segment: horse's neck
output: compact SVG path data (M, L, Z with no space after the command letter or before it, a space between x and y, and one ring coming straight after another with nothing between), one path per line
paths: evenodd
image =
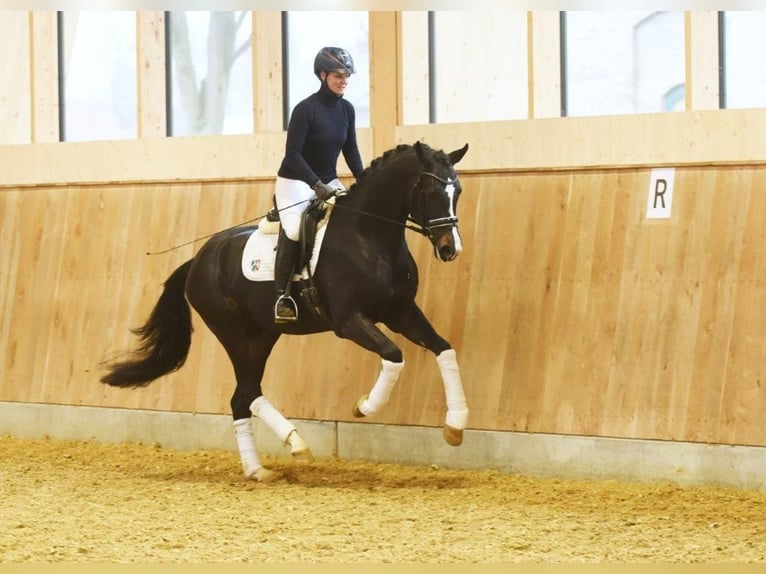
M380 217L405 223L409 214L409 207L410 191L417 181L418 173L414 171L395 180L379 176L370 180L368 185L357 194L357 208Z
M345 197L338 201L333 213L334 225L343 230L341 234L357 236L362 242L380 245L388 245L385 251L394 251L398 249L405 236L405 224L408 213L406 194L399 190L387 189L381 186L369 185L376 182L367 179L364 186L360 184Z

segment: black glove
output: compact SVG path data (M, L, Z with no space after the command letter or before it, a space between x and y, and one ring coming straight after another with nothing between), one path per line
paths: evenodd
M312 190L314 190L318 199L326 201L335 195L336 190L330 186L324 183L320 180L312 186Z

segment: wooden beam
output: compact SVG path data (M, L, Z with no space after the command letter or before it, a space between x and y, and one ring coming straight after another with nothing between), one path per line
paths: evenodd
M3 39L3 49L0 53L0 144L27 144L30 140L31 123L30 78L30 20L27 12L19 11L0 11L0 35Z
M429 120L429 80L428 11L408 11L401 13L401 63L402 77L407 79L402 85L402 123L406 125L417 124L427 124Z
M399 13L387 11L371 11L369 15L369 37L370 47L369 51L370 71L370 121L373 132L373 156L377 157L394 145L395 126L401 122L401 109L400 54L401 20Z
M561 73L560 50L560 24L558 11L529 11L528 16L528 53L529 61L528 65L529 99L529 118L548 118L561 116Z
M685 16L686 67L686 86L685 97L687 111L695 110L718 109L720 88L719 84L718 39L718 11L686 11Z
M138 108L137 113L138 137L166 137L167 115L166 104L165 19L165 12L147 12L137 11L136 15Z
M58 60L57 12L53 11L36 11L30 13L30 28L31 50L30 54L31 86L30 100L31 104L31 138L33 143L55 142L59 141Z
M253 73L253 119L255 132L270 131L284 131L283 116L282 45L281 12L277 11L252 12L252 47L253 55L252 59Z

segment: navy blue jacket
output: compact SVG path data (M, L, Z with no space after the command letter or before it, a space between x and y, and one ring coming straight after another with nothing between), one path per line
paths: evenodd
M278 171L278 175L285 178L302 180L310 186L314 185L319 179L326 184L337 177L336 166L341 151L352 174L357 177L363 169L363 165L357 143L355 127L355 110L350 102L336 95L323 83L320 89L297 104L293 111L288 125L285 155Z

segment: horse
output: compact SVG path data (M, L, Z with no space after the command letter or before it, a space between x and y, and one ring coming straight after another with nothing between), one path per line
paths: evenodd
M251 281L244 276L241 265L244 245L260 224L232 228L212 235L193 257L176 268L165 281L163 289L144 326L130 330L139 340L136 348L104 362L103 383L116 387L139 388L184 366L192 340L191 305L224 348L234 368L236 386L230 401L236 440L245 478L268 483L279 476L261 464L255 442L251 416L260 420L289 448L296 462L313 461L313 454L294 426L262 395L261 382L270 352L282 334L303 335L330 331L380 356L380 373L369 393L358 400L351 410L356 418L371 416L385 406L405 364L402 350L376 326L380 323L434 353L445 390L446 410L443 437L449 445L460 446L469 415L455 349L439 335L415 301L419 272L405 240L406 229L416 230L431 240L434 256L445 263L456 259L463 249L455 210L462 190L455 166L468 151L468 144L447 154L419 141L414 144L399 144L371 162L344 195L334 198L317 259L310 277L316 300L297 298L300 321L275 325L273 310L275 294L273 281Z

